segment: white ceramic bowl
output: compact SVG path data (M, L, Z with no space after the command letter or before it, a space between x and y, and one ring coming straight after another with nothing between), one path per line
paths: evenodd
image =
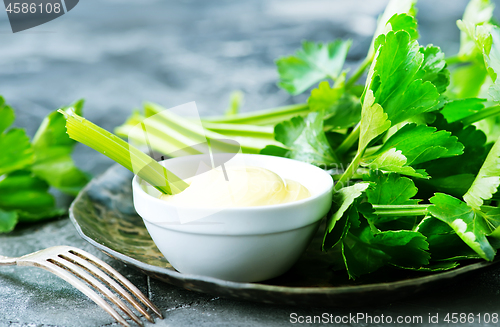
M266 168L285 178L292 179L302 184L310 190L312 196L299 201L276 205L249 207L227 208L214 213L212 208L201 208L193 209L179 208L159 199L159 192L137 176L132 180L134 208L143 219L148 231L156 245L173 267L182 273L208 276L230 281L245 282L261 281L279 276L288 270L297 260L309 244L321 221L331 206L333 181L330 175L321 169L309 164L285 158L261 155L240 154L246 165ZM164 160L162 164L179 177L193 175L197 171L200 157L196 155ZM186 223L181 223L182 217L179 217L179 210L189 210L202 215L207 212L208 216Z

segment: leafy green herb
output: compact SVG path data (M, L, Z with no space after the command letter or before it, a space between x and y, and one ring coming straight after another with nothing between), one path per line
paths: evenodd
M463 99L455 100L447 102L440 112L444 116L448 123L459 121L463 119L484 109L484 103L487 99L471 98L467 98Z
M373 183L373 187L369 188L366 192L367 198L371 204L380 205L392 205L413 204L417 204L421 200L411 199L413 197L417 194L418 190L411 179L399 176L400 175L394 173L388 174L384 174L380 171L371 171L369 176L366 176L365 181L369 181Z
M370 273L387 264L399 267L408 268L425 266L429 263L430 255L427 251L429 246L424 235L418 232L402 230L394 231L374 231L366 222L362 222L359 227L350 229L350 233L345 237L342 243L342 250L348 276L353 279L363 274Z
M53 196L49 191L51 186L55 187L66 193L74 195L88 182L88 175L80 171L74 164L71 155L74 143L65 133L64 121L59 119L57 112L50 113L41 124L32 142L22 129L14 128L7 130L14 121L15 117L14 110L5 103L4 99L0 97L0 147L2 151L0 158L0 232L8 232L14 229L18 222L33 222L63 215L67 211L57 207ZM81 112L83 102L79 101L74 105Z
M0 149L2 149L2 154L0 157L0 175L12 172L16 170L22 169L32 164L34 160L33 148L27 135L23 129L13 128L7 131L6 129L14 122L14 110L5 103L4 99L0 97Z
M65 131L65 119L58 113L54 111L45 118L33 139L33 147L35 155L35 162L31 169L34 174L48 182L52 186L59 189L64 192L75 196L79 191L89 180L89 176L76 167L71 157L76 142L68 137ZM79 114L82 115L83 101L81 100L71 106L61 109L66 111L72 108Z
M451 133L446 131L436 131L436 128L422 125L411 124L407 124L390 137L376 152L363 158L364 165L369 166L373 166L383 170L396 172L416 177L428 177L424 170L415 170L409 166L441 158L457 156L463 153L463 145L457 142L457 137L451 135Z
M490 261L494 258L496 251L490 244L485 236L490 233L483 218L472 208L460 200L446 194L438 193L429 201L435 205L429 208L430 213L435 217L448 224L462 240L474 250L480 256L485 259Z
M4 233L12 231L18 222L18 214L14 211L5 211L1 209L0 210L0 233Z
M324 239L323 248L330 248L337 244L340 239L341 239L341 235L330 235L338 221L343 220L345 225L348 221L346 220L349 215L348 211L355 200L361 196L362 194L370 185L369 183L358 183L354 185L342 188L334 197L334 203L331 214L328 219L327 226ZM325 246L329 237L330 239L328 240L329 246ZM343 219L344 216L346 219Z
M301 93L314 84L324 79L328 78L332 80L336 80L342 71L346 56L351 44L351 41L344 41L338 40L334 42L325 44L319 43L314 43L305 41L302 45L302 49L298 50L294 56L285 57L277 60L278 71L280 75L280 81L278 85L290 93L295 95Z
M476 177L467 193L463 197L467 204L475 209L479 209L483 204L485 200L489 200L497 191L498 187L500 184L500 138L491 149Z
M286 146L288 151L284 152L283 156L318 165L328 166L339 161L336 158L335 154L331 148L323 130L323 117L322 112L313 112L304 118L299 116L293 118L289 121L283 122L275 126L275 134L276 140L282 143ZM269 148L264 148L261 153L266 154L277 154L275 153L269 153Z

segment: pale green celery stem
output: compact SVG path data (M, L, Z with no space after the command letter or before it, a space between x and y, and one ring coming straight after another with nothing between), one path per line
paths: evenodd
M208 122L204 121L202 124L204 128L224 135L235 136L245 136L252 137L269 138L274 140L274 130L273 126L262 126L246 124L217 123Z
M358 151L356 155L345 171L337 182L334 186L334 192L338 192L342 188L347 185L347 184L352 177L355 173L359 166L363 153L363 151Z
M360 125L359 122L347 137L340 145L335 151L336 154L341 157L358 141L360 133Z
M374 214L388 216L423 216L428 214L428 208L432 205L372 205L375 210Z
M466 117L460 121L465 125L463 126L467 126L484 119L490 117L500 114L500 105L496 105L496 106L489 107L482 110L476 113Z
M339 181L342 176L342 174L333 174L335 175L331 175L334 181ZM351 179L362 179L363 177L363 175L361 174L356 174L356 173L351 176Z
M192 122L188 119L176 115L155 104L147 103L145 105L145 109L157 113L161 112L158 121L178 131L182 134L189 134L195 137L199 140L209 139L223 139L227 138L226 136L203 128L203 126ZM245 153L259 153L264 146L261 145L249 138L245 139L241 138L236 139ZM161 132L162 128L157 129ZM276 146L279 143L274 142Z
M150 138L152 148L164 154L170 155L174 153L178 150L185 149L190 155L192 151L196 151L187 147L206 142L211 139L227 139L225 135L206 130L201 126L194 123L184 118L171 114L164 110L161 115L156 119L149 118L147 124L148 135ZM271 139L237 137L236 139L241 146L242 151L246 153L257 153L268 144L272 143L279 144ZM144 143L143 135L137 131L134 134L131 129L142 121L129 120L129 121L115 130L121 137L128 137L135 142ZM153 107L156 105L147 104L147 109L162 111Z
M189 137L182 133L180 133L176 130L169 127L156 120L149 120L147 126L148 137L152 148L164 154L170 154L178 150L183 149L189 150L187 147L204 142L204 138L199 137L195 139ZM127 123L115 129L115 132L119 135L140 144L144 144L144 135L142 131L135 127L140 123L141 123L144 117L138 118L133 118L128 120ZM199 152L189 153L192 154L199 154Z
M159 132L152 127L148 127L148 137L152 149L166 155L171 156L176 152L182 149L184 155L191 155L200 154L202 153L191 146L195 143L190 141L190 145L181 142L177 139L169 136L163 131ZM123 125L115 130L118 135L124 137L128 137L130 140L139 144L144 144L144 135L138 129L134 129L133 126L127 125Z
M459 56L457 55L453 55L455 56L452 56L445 58L446 63L449 65L453 65L463 63L463 62Z
M65 116L67 123L67 132L69 136L77 141L86 145L103 154L130 170L149 183L161 192L165 194L174 194L184 190L188 185L153 159L136 148L116 136L74 113L69 113L59 110ZM138 167L143 168L138 171L134 171ZM134 161L137 167L134 167L133 162Z
M239 114L233 117L216 117L203 119L204 122L219 123L247 124L260 125L272 125L299 115L306 115L309 111L309 106L306 102L301 104L298 104L269 109L246 113Z
M350 89L363 75L365 71L371 64L373 60L373 56L370 56L365 58L354 74L350 77L345 86L347 88L345 89Z

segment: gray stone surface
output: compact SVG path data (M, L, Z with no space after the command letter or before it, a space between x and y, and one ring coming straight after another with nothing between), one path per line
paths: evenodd
M85 116L111 130L144 101L153 101L169 107L195 100L203 115L220 113L225 109L230 91L241 89L247 97L243 111L248 111L304 101L304 96L291 97L276 87L277 75L274 65L275 58L293 53L303 39L326 41L339 37L354 39L348 63L351 67L361 60L366 52L376 22L375 18L383 9L387 0L327 0L298 1L272 0L208 1L103 0L99 1L82 1L69 13L56 20L28 31L12 34L5 14L0 14L0 92L17 110L17 126L25 127L31 136L49 111L82 97L86 99ZM500 307L500 268L493 268L473 275L450 286L390 305L359 308L297 308L236 301L190 292L153 280L107 257L79 238L69 220L65 219L20 228L10 234L0 236L0 254L16 256L58 244L74 245L91 252L106 260L143 290L163 311L166 320L158 321L157 326L289 326L289 315L293 312L303 315L365 313L373 315L422 315L425 323L429 313L443 316L448 312L492 313ZM64 282L40 269L19 267L1 267L0 272L0 326L114 326L113 319L84 296ZM454 54L458 47L458 32L453 21L461 17L466 0L420 0L421 42L438 44L447 52ZM102 173L112 162L80 145L74 155L80 167L96 175ZM70 199L62 197L61 204L67 203Z

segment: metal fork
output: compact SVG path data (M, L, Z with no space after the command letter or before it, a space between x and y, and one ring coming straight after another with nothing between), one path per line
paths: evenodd
M142 292L123 276L106 263L87 252L74 247L66 246L56 246L17 258L12 258L0 256L0 266L12 265L40 267L60 277L81 291L112 316L118 322L124 326L130 326L124 318L106 301L95 292L97 291L119 308L135 322L142 327L144 325L137 315L118 298L109 288L113 289L117 293L121 296L148 320L154 324L153 318L139 302L131 296L131 294L141 301L145 307L150 309L162 319L164 319L160 311ZM84 281L93 287L96 291L87 286ZM129 292L117 283L120 282Z

